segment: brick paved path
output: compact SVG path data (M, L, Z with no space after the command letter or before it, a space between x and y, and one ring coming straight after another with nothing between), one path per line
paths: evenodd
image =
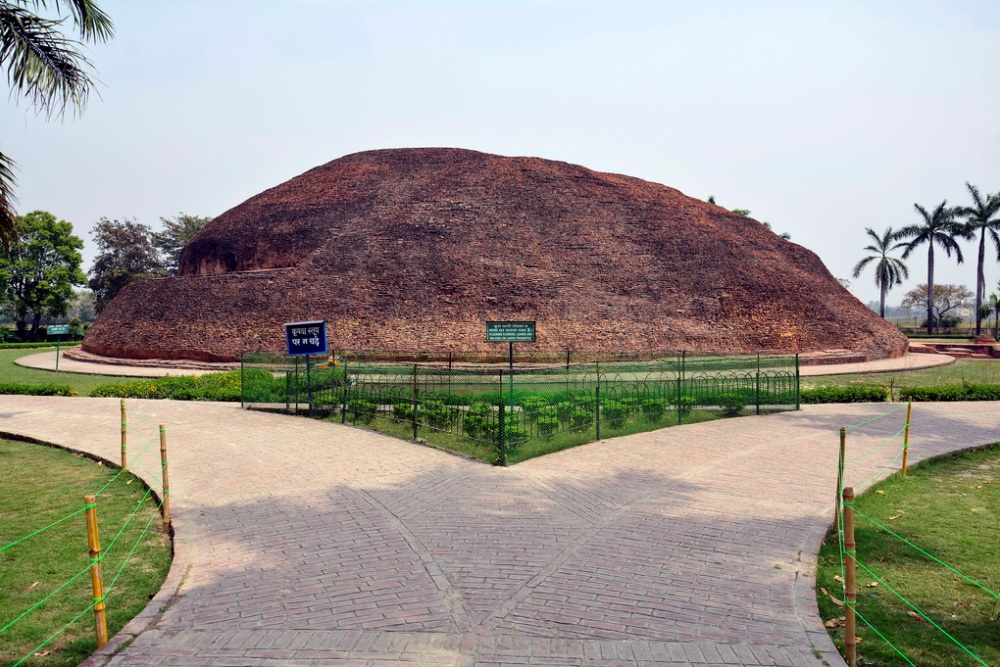
M177 553L169 580L148 610L90 662L96 665L771 665L798 667L842 664L818 619L813 593L814 556L832 516L839 429L887 411L893 406L807 406L802 412L701 423L591 444L501 470L369 432L293 417L245 412L231 405L129 400L132 448L156 440L154 422L167 424ZM116 399L0 397L0 429L118 459L118 402ZM911 461L961 447L1000 440L1000 411L995 403L915 404ZM903 411L850 433L851 453L881 441L901 428ZM848 485L886 473L895 448L847 466ZM155 446L131 468L157 470L158 453Z

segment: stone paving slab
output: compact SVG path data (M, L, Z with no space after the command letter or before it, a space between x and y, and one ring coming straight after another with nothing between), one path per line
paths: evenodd
M898 433L906 413L891 404L807 406L803 411L694 424L594 443L505 468L496 468L363 430L295 417L249 412L224 404L129 400L131 468L149 479L158 468L157 423L167 425L176 556L169 580L145 614L90 660L89 665L760 665L805 667L842 664L817 616L813 584L815 554L832 517L840 429L894 409L895 413L849 432L849 459ZM117 459L119 446L118 400L4 396L0 398L0 430ZM914 404L910 460L1000 440L1000 411L995 403ZM892 471L899 451L886 449L847 464L846 483L860 486Z

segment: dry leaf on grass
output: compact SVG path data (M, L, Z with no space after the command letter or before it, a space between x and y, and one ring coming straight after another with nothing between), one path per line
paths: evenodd
M898 519L901 515L897 514L898 515L893 515L889 517L889 520L894 520Z
M880 489L875 492L880 495L885 495L885 491Z
M880 584L877 582L872 582L868 584L868 587L876 587Z
M831 594L824 588L820 588L821 592L825 595L827 595L832 602L838 606L844 606L844 602L835 597Z
M844 579L839 575L837 575L833 578L837 581L841 583L844 583Z
M926 623L926 619L922 616L916 612L912 611L908 611L907 613L909 616L919 620Z

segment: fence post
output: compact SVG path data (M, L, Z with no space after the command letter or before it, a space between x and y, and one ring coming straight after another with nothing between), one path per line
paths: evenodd
M801 409L800 398L800 365L799 354L796 352L795 359L795 410L797 411Z
M839 531L841 527L840 519L841 501L841 495L843 488L843 481L845 461L846 443L846 428L840 428L840 443L838 465L837 486L835 508L835 528Z
M242 353L241 355L240 361L241 365L240 371L241 385L241 409L245 409L245 380L244 357Z
M345 356L343 365L344 375L344 379L341 404L341 412L342 424L346 423L347 401L349 386L348 363Z
M756 410L756 414L760 416L760 381L761 377L760 368L760 355L761 354L757 353L757 362L756 377L755 390Z
M120 399L121 423L121 468L123 472L127 471L127 424L125 399Z
M856 667L856 644L857 646L855 609L856 603L856 547L854 531L854 516L853 512L854 496L853 487L844 488L843 496L844 512L844 557L845 579L845 659L850 667Z
M497 453L497 465L506 466L506 447L505 410L503 398L503 371L500 371L499 381L499 406L498 429L496 441Z
M290 408L291 396L291 372L286 369L286 385L285 389L286 401L286 414L291 412Z
M679 374L676 380L676 403L675 401L677 416L677 421L678 425L682 425L682 406L681 402L682 396L682 379Z
M601 415L601 394L600 390L601 386L600 374L597 375L595 413L595 433L597 442L601 440L601 434L600 430L601 424L600 413Z
M413 439L415 442L418 438L418 394L417 367L415 363L413 367L412 388L412 421Z
M906 477L907 473L908 452L912 401L909 401L907 407L906 422L905 426L903 447L902 464L902 476Z
M161 424L159 428L162 477L162 492L163 524L164 532L170 533L170 502L169 487L168 464L165 425Z
M88 494L85 498L86 522L89 547L89 553L94 606L94 613L97 647L101 648L107 643L108 639L106 620L106 609L101 564L102 557L98 529L98 523L96 511L96 497Z

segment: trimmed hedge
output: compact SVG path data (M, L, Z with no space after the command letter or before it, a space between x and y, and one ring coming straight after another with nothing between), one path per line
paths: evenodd
M49 341L47 342L28 342L6 343L0 343L0 349L25 349L48 348L56 348L56 341ZM64 348L81 345L81 340L65 341L60 342L60 347Z
M68 385L58 385L54 384L34 385L15 383L0 383L0 394L15 395L54 396L78 396L77 392Z
M904 399L909 398L914 401L922 402L939 401L943 402L960 401L1000 401L1000 385L986 385L965 383L959 386L942 386L920 387L901 389L899 393Z
M837 387L833 386L804 390L800 391L800 403L805 404L838 403L853 403L886 402L889 396L888 387L880 385L873 386L863 385Z
M239 370L220 373L212 373L200 376L170 376L144 379L121 383L99 385L90 391L88 396L95 397L137 398L239 402L241 398L241 375Z

